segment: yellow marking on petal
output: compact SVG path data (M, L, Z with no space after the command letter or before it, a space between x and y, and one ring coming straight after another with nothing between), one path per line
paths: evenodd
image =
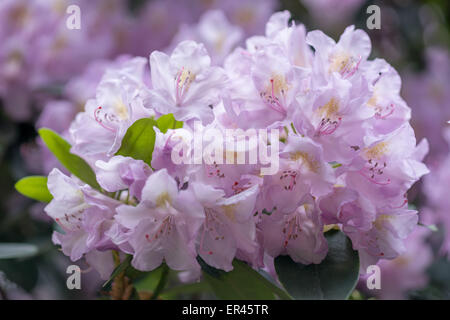
M330 72L342 72L350 62L351 58L352 58L349 54L345 53L338 53L340 54L335 54L331 59L330 68Z
M186 90L189 87L190 83L194 81L196 77L196 75L189 70L187 69L183 69L180 76L180 80L179 82L180 90L183 86L187 86Z
M223 209L225 214L232 222L236 222L235 209L236 205L235 204L232 204L228 205L223 205L222 208Z
M226 38L226 35L224 33L220 33L217 38L215 42L215 47L216 51L221 52L222 52Z
M384 155L387 153L389 144L385 141L377 143L375 146L374 146L370 148L366 149L365 154L368 159L379 159Z
M129 118L128 108L127 107L121 99L118 99L115 104L114 107L115 111L117 115L121 120L125 120Z
M311 171L315 173L317 173L318 169L319 169L320 165L312 156L305 152L299 151L295 151L297 152L291 152L290 154L290 158L293 162L294 161L302 160L303 164L305 164L309 171Z
M376 107L377 102L378 98L377 100L377 95L374 93L367 103L367 105L372 107Z
M227 161L228 164L228 160L232 161L232 163L236 163L237 162L238 154L236 151L229 150L225 150L225 158Z
M379 230L381 230L383 227L383 222L388 221L392 219L392 216L384 214L380 214L373 223L374 226Z
M233 161L232 163L237 163L238 159L242 158L246 159L246 156L247 150L243 149L245 150L240 150L236 151L232 150L225 150L225 159L226 163L229 163L228 160Z
M319 114L326 117L327 118L332 118L338 114L339 108L339 104L337 99L333 98L331 98L327 103L318 109Z
M398 266L405 266L409 264L411 260L408 257L404 256L400 256L393 260L392 261L393 263Z
M157 197L156 202L157 207L165 207L169 204L170 206L171 202L171 199L169 194L167 193L169 192L163 192Z
M289 90L289 86L286 82L286 80L283 75L279 74L273 74L270 80L269 87L268 85L267 92L272 95L272 86L273 88L273 95L277 97L278 96L285 93Z

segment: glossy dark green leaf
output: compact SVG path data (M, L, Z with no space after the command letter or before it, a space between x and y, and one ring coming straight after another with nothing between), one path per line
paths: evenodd
M39 129L39 134L42 139L46 145L64 167L74 175L95 189L102 190L96 179L96 177L94 172L87 162L80 157L71 153L70 151L71 145L64 139L55 132L51 130L46 128Z
M54 198L49 191L47 185L47 177L39 176L30 176L22 179L18 181L15 185L16 190L23 195L32 199L43 202L49 202Z
M289 256L280 256L275 259L275 267L279 278L281 282L290 295L296 299L347 299L355 287L359 276L359 260L357 252L352 249L351 241L341 232L333 230L326 233L329 249L328 253L325 259L319 264L304 265L299 263L295 263Z
M215 295L220 299L229 300L235 299L240 300L252 299L253 300L273 300L277 296L281 299L290 299L288 294L274 284L269 281L264 277L245 263L235 259L233 262L234 269L228 273L209 266L200 258L198 258L199 262L202 267L204 279L210 286Z
M140 119L133 123L128 129L122 141L121 146L116 155L120 155L124 156L131 157L138 160L142 160L149 165L151 165L152 155L154 148L155 141L156 135L153 126L157 125L156 121L152 119L148 118L143 118L145 119Z

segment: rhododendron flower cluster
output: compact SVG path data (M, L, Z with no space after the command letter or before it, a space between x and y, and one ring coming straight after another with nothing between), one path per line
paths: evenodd
M152 271L164 261L171 269L189 271L192 278L196 278L200 269L198 256L211 267L231 271L233 258L246 261L255 268L270 268L271 260L280 255L289 255L296 263L318 264L325 258L328 248L324 233L331 228L338 228L347 235L358 252L363 267L383 259L393 259L404 253L406 240L417 224L417 211L408 209L406 194L409 188L428 171L422 161L428 149L426 140L417 145L414 132L409 123L410 109L400 96L401 80L396 71L383 59L368 60L371 49L370 39L364 31L348 26L337 43L319 30L306 32L304 26L291 23L289 12L277 12L267 22L265 35L248 38L245 46L211 60L207 34L198 28L199 42L187 40L179 42L170 53L152 51L149 60L139 57L125 59L104 73L92 98L71 124L66 137L72 146L71 152L83 158L93 168L99 187L91 186L54 168L48 176L48 188L54 198L44 210L60 227L52 238L73 261L84 257L104 275L112 263L111 249L132 255L132 264L137 270ZM231 129L263 129L280 131L279 142L265 138L266 145L278 144L279 170L271 175L261 175L262 164L228 164L218 157L214 163L175 164L172 160L173 151L184 139L184 132L194 132L194 124L221 132ZM153 149L151 160L124 155L123 148L130 131L141 119L159 119L171 113L183 125L166 128L154 126L154 145L139 145L140 150ZM237 158L250 148L247 144L244 149L225 150ZM227 46L232 39L225 39L220 44ZM220 13L212 17L220 20Z

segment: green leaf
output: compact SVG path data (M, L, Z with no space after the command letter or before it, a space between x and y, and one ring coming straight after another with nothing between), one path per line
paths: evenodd
M0 259L7 259L28 258L37 255L39 251L38 247L32 244L20 243L0 243Z
M202 259L198 257L198 260L203 270L203 275L205 280L218 298L228 300L235 300L233 299L244 300L248 299L257 300L274 300L276 295L281 299L290 299L288 294L269 281L264 277L245 263L235 259L233 262L234 269L229 272L219 270L207 265Z
M129 254L113 271L109 279L104 283L102 287L106 287L111 284L114 280L114 278L127 269L130 265L132 258L131 254L130 256Z
M169 129L173 129L182 128L183 126L183 122L179 121L178 121L174 118L173 114L169 114L163 115L156 120L157 126L162 133L166 133Z
M43 202L49 202L54 198L49 191L47 185L47 177L39 176L30 176L22 179L18 181L15 185L16 190L23 195L32 199Z
M145 290L148 291L153 292L157 286L160 278L161 277L163 268L161 266L149 272L146 272L144 277L134 282L134 284L135 288L139 291Z
M128 156L138 160L142 160L151 166L152 154L153 153L156 136L153 126L157 126L163 134L165 133L170 129L182 128L184 122L177 121L171 113L160 117L156 120L149 118L139 119L129 127L122 141L121 146L116 155Z
M183 127L183 122L181 121L177 121L176 120L174 129L184 128Z
M133 281L134 286L138 292L148 292L153 294L156 290L165 271L167 267L164 263L161 266L149 272L142 272L145 276ZM165 289L160 292L159 297L165 300L170 300L176 298L176 294L190 293L195 292L197 286L190 287L190 285L196 285L194 284L190 284L188 285L182 285L169 289ZM127 269L126 273L128 277L128 271L131 267ZM203 287L207 287L209 289L206 284L203 284Z
M359 260L357 252L352 249L351 241L341 232L333 230L326 233L325 235L328 241L329 250L325 259L319 264L304 265L299 263L295 263L289 256L280 256L275 259L275 266L279 279L289 293L296 299L347 299L354 289L357 283L359 275Z
M71 153L70 151L71 145L65 140L52 130L45 128L41 128L43 129L39 129L39 134L42 139L49 149L55 156L64 167L73 174L81 180L88 184L95 189L102 190L96 179L95 173L89 165L80 157Z
M148 118L144 118L138 120L131 125L128 129L122 141L121 147L115 155L120 155L133 158L138 160L142 160L146 163L151 166L152 154L153 153L156 135L153 126L158 124L155 120Z

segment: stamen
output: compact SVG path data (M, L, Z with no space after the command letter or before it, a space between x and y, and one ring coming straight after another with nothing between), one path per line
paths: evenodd
M387 185L391 183L391 179L389 177L385 180L380 181L384 173L385 168L387 167L387 163L385 161L381 166L380 162L376 161L373 159L369 159L368 161L368 165L359 171L360 174L373 183L379 185L383 185L381 186Z
M199 252L205 254L211 255L214 253L211 251L206 252L206 249L205 251L203 247L204 245L204 237L207 230L206 231L206 226L204 226L204 229L203 227L200 243Z
M176 89L176 101L178 106L180 104L182 100L184 95L185 95L189 88L191 83L195 80L195 74L192 74L190 70L184 68L184 65L178 73L175 79Z
M207 176L211 178L212 177L225 178L225 175L221 170L215 161L214 160L213 165L210 165L206 166L209 171L208 170Z
M205 219L204 223L201 237L200 242L199 252L205 254L212 255L214 251L206 251L204 248L204 241L205 241L204 237L207 231L208 232L209 232L212 239L215 241L224 240L225 236L220 234L217 230L216 225L222 225L222 222L217 218L216 214L213 210L209 208L205 208Z
M377 112L375 114L375 118L383 120L387 118L394 113L395 109L395 105L391 103L391 104L384 108L379 106L376 107ZM384 115L383 113L384 111Z
M55 222L66 232L71 231L67 228L66 227L66 226L62 224L59 218L55 218Z
M340 126L342 121L342 117L337 118L339 119L333 121L329 118L322 118L322 119L317 130L316 136L325 135L330 135L334 133L339 127Z
M361 62L362 58L363 57L359 56L357 61L355 62L354 58L352 57L348 59L341 70L340 74L342 75L345 80L355 74L358 69Z
M233 189L234 195L238 194L248 189L253 186L252 185L250 181L249 183L249 181L244 184L240 183L242 182L235 181L231 188Z
M298 232L302 231L300 227L299 219L297 214L296 213L294 217L289 217L289 218L285 223L285 225L282 231L285 235L283 245L285 249L289 243L290 240L296 240L298 237Z
M103 113L103 110L101 106L98 107L98 108L94 110L94 118L97 123L104 128L112 132L113 132L117 131L113 128L106 125L105 126L105 122L117 122L117 118L113 115L107 113Z
M171 233L172 229L172 216L168 215L170 216L165 217L161 223L159 227L154 233L153 235L147 234L145 234L145 236L146 240L150 243L157 240L163 236L164 235L168 235ZM157 222L157 219L155 219L155 222Z
M270 93L264 92L260 92L260 97L267 103L269 107L275 111L280 113L285 116L287 113L280 100L276 95L275 88L275 81L273 78L269 80L271 84L270 87ZM280 91L281 95L285 95L285 90L282 86L282 84L277 84L277 91ZM283 81L278 79L277 79L277 81Z
M284 186L284 190L290 191L294 190L293 189L296 185L297 172L292 170L286 170L284 171L283 171L280 177L280 180L289 179L288 182L288 184Z
M401 205L397 206L390 206L394 209L398 209L403 207L408 203L407 194L405 194L404 197L405 198Z
M80 225L82 220L81 217L82 212L85 210L81 209L76 213L72 213L72 214L65 213L62 222L60 218L55 218L55 222L66 232L70 232L74 228L82 229Z
M177 76L176 83L176 96L177 102L180 101L180 95L181 87L180 89L181 76L184 71L184 67L183 66Z
M379 71L378 76L373 82L372 84L374 87L379 80L380 80L383 75L383 74L384 73L380 72Z

